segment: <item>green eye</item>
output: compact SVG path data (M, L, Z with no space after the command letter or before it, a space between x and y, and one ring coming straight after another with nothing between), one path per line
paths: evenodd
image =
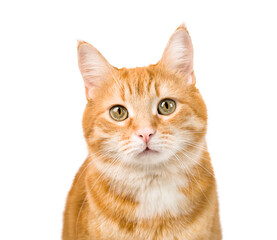
M162 115L168 115L174 112L175 108L176 108L176 104L174 100L169 99L165 99L161 101L158 106L158 113Z
M110 114L111 118L115 120L116 121L122 121L126 119L127 119L128 115L128 112L126 108L122 106L118 105L113 107L110 110Z

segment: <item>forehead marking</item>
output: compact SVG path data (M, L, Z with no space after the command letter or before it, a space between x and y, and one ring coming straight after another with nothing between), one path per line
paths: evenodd
M145 91L144 86L144 81L146 80L140 77L139 77L135 80L137 80L137 94L140 95L138 96L143 95L144 91Z
M156 93L157 96L160 97L160 93L159 86L157 82L155 82L154 86Z
M125 103L125 87L120 89L121 90L120 93L122 99Z
M131 96L136 93L136 95L141 96L150 94L151 92L152 86L154 91L153 93L159 98L161 93L160 90L159 76L152 71L152 69L142 69L144 70L143 72L141 68L136 70L138 71L132 71L133 69L127 70L129 69L122 69L122 71L119 78L121 78L121 80L119 84L116 80L120 80L119 79L115 79L116 85L120 85L120 96L125 103L126 99L126 92L129 91L129 95L131 95Z
M147 69L148 75L148 80L147 91L150 92L150 90L153 78L153 74L152 71L148 70Z
M127 86L129 90L130 95L132 95L133 94L131 84L130 86L130 82L127 78L126 80Z

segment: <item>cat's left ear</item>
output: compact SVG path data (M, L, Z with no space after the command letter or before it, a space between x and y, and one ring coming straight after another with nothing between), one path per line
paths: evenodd
M185 26L186 25L181 25L173 34L170 39L165 49L162 57L158 64L172 72L180 75L185 78L188 85L195 84L195 77L193 71L193 47L191 39L189 34Z
M97 89L101 84L108 76L112 74L114 67L108 63L108 62L95 47L83 41L79 41L77 51L78 49L78 58L79 68L83 78L86 89L86 93L87 99L92 99L94 96L95 91L97 91Z

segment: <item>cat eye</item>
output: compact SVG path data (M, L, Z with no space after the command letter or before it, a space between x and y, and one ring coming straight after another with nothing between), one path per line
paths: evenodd
M117 105L113 107L112 107L109 112L110 112L110 115L113 120L118 121L122 121L126 119L127 119L128 115L128 112L126 108L122 106L118 105Z
M165 99L161 101L160 102L158 105L158 113L162 115L168 115L174 112L175 108L176 108L176 104L174 100L169 99Z

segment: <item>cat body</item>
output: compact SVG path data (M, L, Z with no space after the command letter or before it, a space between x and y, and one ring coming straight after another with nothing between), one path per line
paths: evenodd
M207 124L207 112L205 104L195 84L192 60L193 53L191 40L185 26L180 26L172 36L159 63L145 67L130 69L117 69L111 66L94 47L84 42L80 42L78 48L79 66L85 83L88 102L83 116L83 128L89 151L88 157L79 170L68 195L64 217L63 240L201 240L221 240L216 183L205 139Z

